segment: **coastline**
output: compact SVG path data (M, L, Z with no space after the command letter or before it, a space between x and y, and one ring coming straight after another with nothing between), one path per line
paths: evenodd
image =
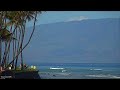
M37 73L40 71L36 70L38 71L26 71L20 72L22 71L15 71L7 70L0 73L0 77L1 75L0 79L41 79L39 74Z

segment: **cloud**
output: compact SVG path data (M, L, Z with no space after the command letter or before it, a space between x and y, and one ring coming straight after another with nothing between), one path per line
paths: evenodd
M65 22L74 21L80 21L88 19L88 18L84 16L80 16L78 17L74 17L70 18Z

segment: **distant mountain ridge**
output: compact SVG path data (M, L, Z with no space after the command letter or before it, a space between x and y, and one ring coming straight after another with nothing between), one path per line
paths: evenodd
M68 21L66 20L64 21L51 23L42 24L36 25L36 27L39 26L43 25L47 25L50 24L48 25L52 24L56 24L65 23L69 22L67 23L72 22L78 22L85 21L98 20L109 20L107 19L112 20L120 20L120 18L102 18L98 19L85 19L78 21L80 20ZM27 28L31 28L33 26L29 27L31 26L27 27Z
M79 62L83 63L86 62L90 63L97 62L97 63L101 62L120 62L119 60L120 58L120 19L118 18L106 18L104 19L88 19L79 21L61 22L54 23L48 24L44 24L38 25L36 26L36 30L33 37L29 47L26 49L25 53L27 57L25 58L27 59L31 58L37 60L42 60L39 62ZM29 56L33 53L34 51L34 55L33 56ZM31 30L31 27L29 27L28 30Z

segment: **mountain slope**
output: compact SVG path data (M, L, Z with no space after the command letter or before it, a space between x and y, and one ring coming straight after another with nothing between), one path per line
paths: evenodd
M80 62L84 63L89 62L102 62L120 62L120 39L120 30L119 25L120 27L120 21L119 19L109 18L107 19L90 19L81 21L61 22L57 23L40 25L36 26L36 30L35 32L32 40L29 47L25 49L25 60L30 59L42 62ZM28 28L28 30L31 30L31 28Z

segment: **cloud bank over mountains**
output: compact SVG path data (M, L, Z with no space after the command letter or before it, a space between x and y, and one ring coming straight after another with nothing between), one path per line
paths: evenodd
M84 16L80 16L78 17L74 17L70 18L64 22L76 21L80 21L88 19L88 17Z

